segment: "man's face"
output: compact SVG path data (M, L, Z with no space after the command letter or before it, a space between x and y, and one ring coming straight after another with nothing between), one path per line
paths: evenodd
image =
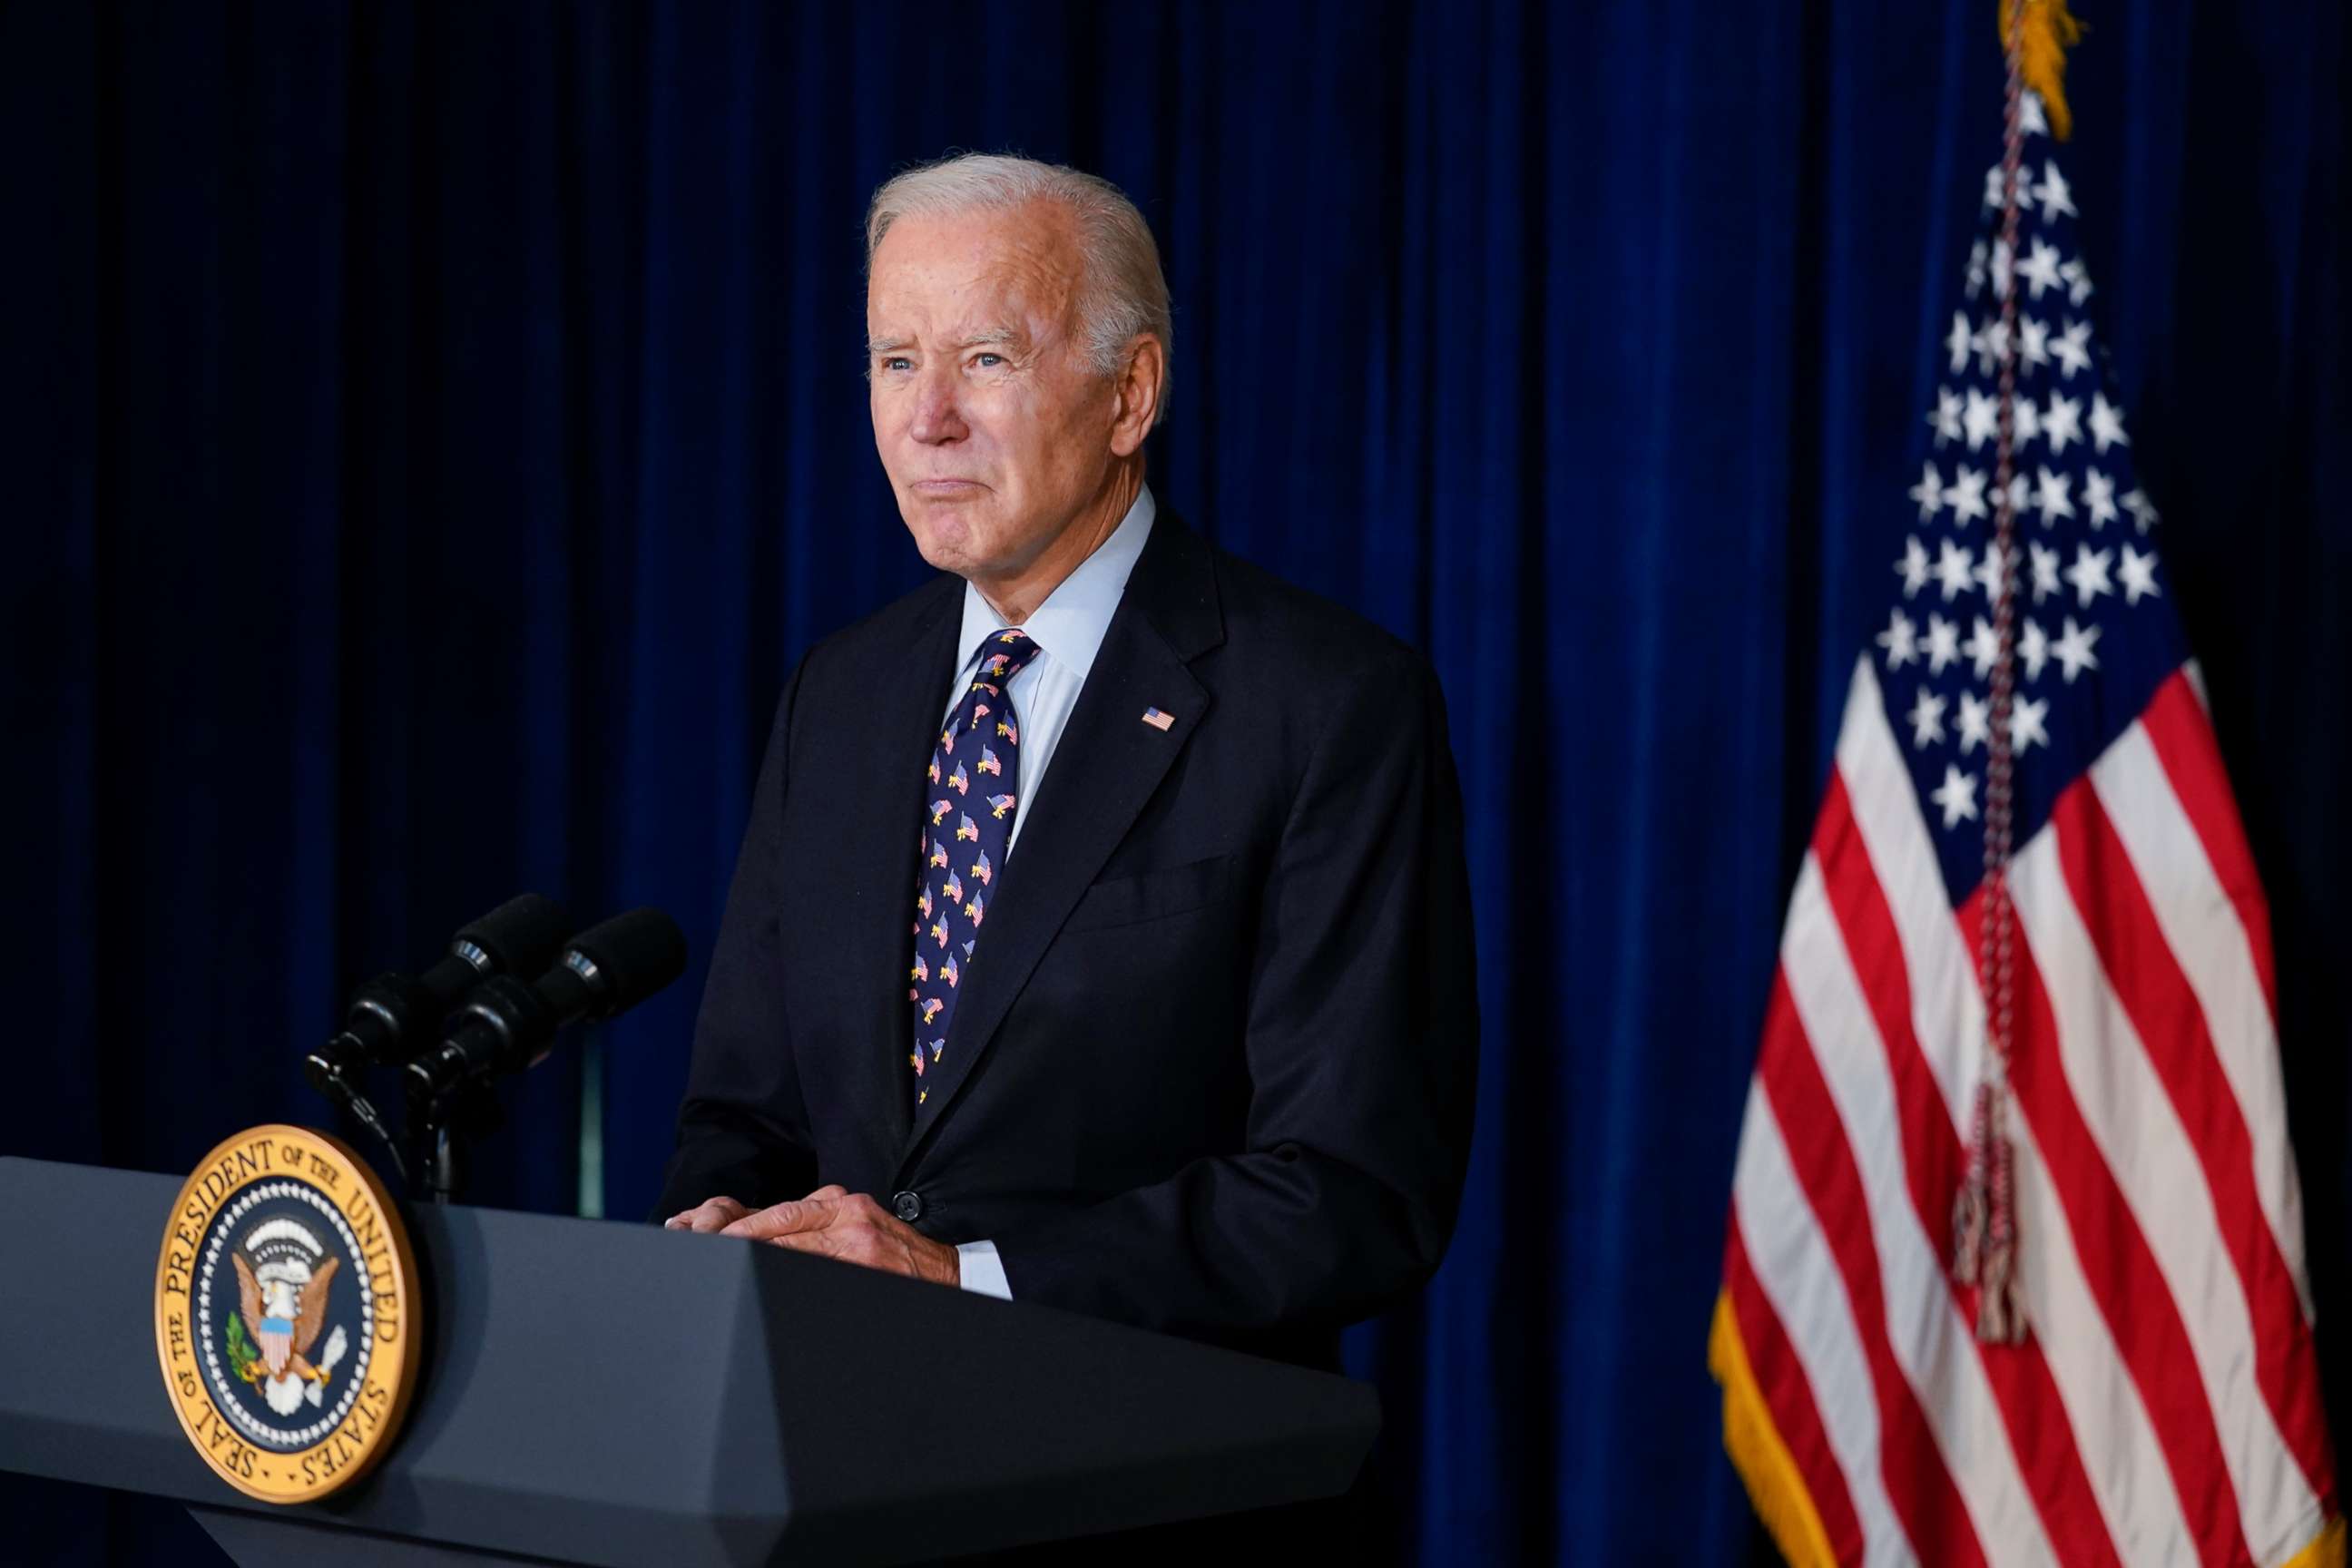
M908 529L930 565L968 577L1002 577L1020 573L1066 528L1106 482L1117 404L1112 383L1087 366L1076 308L1080 266L1072 223L1060 207L1042 201L1008 212L902 217L891 226L873 258L868 295L870 406L877 449Z

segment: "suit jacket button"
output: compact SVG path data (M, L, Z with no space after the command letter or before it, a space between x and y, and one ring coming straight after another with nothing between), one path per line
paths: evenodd
M903 1190L895 1194L892 1200L893 1211L898 1219L910 1225L919 1220L924 1211L923 1200L919 1193L910 1190Z

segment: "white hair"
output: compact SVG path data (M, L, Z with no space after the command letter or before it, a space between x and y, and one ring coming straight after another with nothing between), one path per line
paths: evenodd
M1058 204L1075 219L1081 266L1078 314L1090 367L1097 375L1115 376L1123 369L1127 347L1138 335L1151 335L1161 344L1162 371L1155 425L1166 418L1172 342L1170 297L1155 241L1140 212L1116 184L1082 171L1010 154L962 153L905 170L876 190L866 223L866 258L869 277L874 255L892 224L908 215L946 216L1014 209L1040 200Z

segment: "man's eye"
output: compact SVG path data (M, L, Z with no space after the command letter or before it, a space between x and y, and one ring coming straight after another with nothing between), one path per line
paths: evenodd
M885 370L893 371L908 368L911 363L906 356L885 356L882 362L882 366Z
M975 356L974 363L984 368L992 368L1003 363L1003 357L992 353L984 352Z

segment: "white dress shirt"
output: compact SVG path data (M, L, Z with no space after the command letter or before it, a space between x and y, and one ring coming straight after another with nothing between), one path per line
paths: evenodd
M1003 857L1008 865L1038 791L1154 521L1157 503L1145 486L1115 531L1019 625L1039 650L1008 684L1006 694L1020 727L1019 776L1023 806L1016 808ZM943 727L968 689L991 637L1008 626L977 587L966 582L961 646L969 655L951 684L940 719ZM1010 1300L1009 1283L993 1242L982 1240L960 1245L961 1288Z

